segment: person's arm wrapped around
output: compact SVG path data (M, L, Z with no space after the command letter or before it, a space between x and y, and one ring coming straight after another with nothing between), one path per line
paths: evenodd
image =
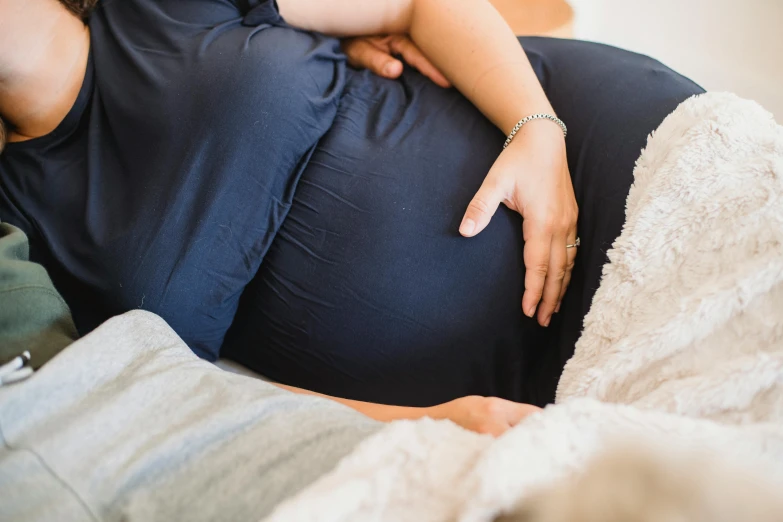
M524 51L507 23L488 0L388 0L369 2L354 0L337 0L325 3L314 0L276 0L281 14L290 26L342 37L373 35L408 35L403 41L427 59L419 66L431 75L434 69L449 84L454 86L507 136L522 118L535 114L556 115ZM524 313L546 327L559 307L569 283L577 249L566 247L576 243L578 210L567 161L563 129L551 121L540 119L520 130L511 144L503 150L465 212L459 231L464 237L473 237L486 228L501 203L523 216L525 287L521 305Z

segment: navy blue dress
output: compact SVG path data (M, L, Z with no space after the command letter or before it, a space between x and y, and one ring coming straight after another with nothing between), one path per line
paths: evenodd
M582 241L568 294L549 328L542 328L521 313L524 273L521 217L502 207L481 235L465 240L457 232L464 211L502 147L504 136L455 90L441 89L411 69L395 82L347 67L337 40L287 27L270 0L124 0L103 2L91 20L92 48L87 75L75 107L51 135L9 146L0 158L0 218L21 227L30 236L32 258L44 264L72 308L79 329L85 334L110 316L139 307L162 315L198 355L212 360L222 353L280 382L339 396L395 404L428 405L471 394L494 395L541 405L552 400L559 373L573 350L611 244L621 230L633 165L648 135L677 104L701 89L650 58L595 44L538 38L520 39L558 115L569 125L568 158L580 211L579 234Z

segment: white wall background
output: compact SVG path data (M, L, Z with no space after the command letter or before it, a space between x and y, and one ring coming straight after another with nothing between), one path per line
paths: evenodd
M726 90L757 101L774 114L778 122L783 124L783 0L570 0L575 12L575 37L614 45L652 56L694 80L708 90Z

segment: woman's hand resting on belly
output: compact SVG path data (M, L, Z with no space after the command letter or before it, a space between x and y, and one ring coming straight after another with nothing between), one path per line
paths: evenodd
M576 241L578 209L567 163L564 137L560 128L548 120L535 120L526 124L497 159L479 190L469 205L460 227L460 233L470 238L487 227L500 202L523 216L525 279L525 290L522 301L523 313L532 318L537 311L538 322L543 326L548 326L553 313L557 312L570 280L577 249L565 247Z
M405 34L424 58L506 135L521 118L539 113L555 114L515 34L487 0L382 0L371 2L356 0L336 0L332 2L319 2L315 0L277 0L281 14L292 26L340 37L350 37L383 34ZM560 129L550 122L528 123L498 159L469 208L461 226L461 234L472 237L484 228L501 201L524 217L523 234L526 241L524 256L526 271L525 291L522 301L524 313L532 317L537 308L539 324L547 326L568 284L576 249L566 249L566 245L575 242L577 209L566 162L565 145ZM387 41L389 50L396 52Z
M522 302L523 312L531 318L538 310L538 322L547 327L553 313L557 312L569 283L577 249L566 249L565 245L575 242L578 210L567 164L564 139L560 128L545 120L528 122L499 157L467 210L460 231L464 236L473 237L486 227L501 202L524 217L523 232L525 243L524 257L526 268L525 291ZM450 83L405 34L344 39L341 45L351 66L368 69L379 76L393 79L402 75L403 65L397 56L441 87L449 87Z

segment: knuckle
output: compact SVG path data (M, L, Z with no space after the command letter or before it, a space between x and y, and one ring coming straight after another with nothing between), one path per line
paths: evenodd
M377 54L373 56L372 55L371 64L374 70L378 72L382 71L385 66L388 62L388 58L382 54Z
M491 212L491 206L483 197L477 196L470 203L469 207L478 212L483 214Z
M545 233L549 235L557 229L558 224L554 217L549 217L544 219L541 223L541 230L545 232Z
M546 261L540 261L532 264L532 266L528 269L535 275L539 275L543 276L547 274L548 269L548 265Z

